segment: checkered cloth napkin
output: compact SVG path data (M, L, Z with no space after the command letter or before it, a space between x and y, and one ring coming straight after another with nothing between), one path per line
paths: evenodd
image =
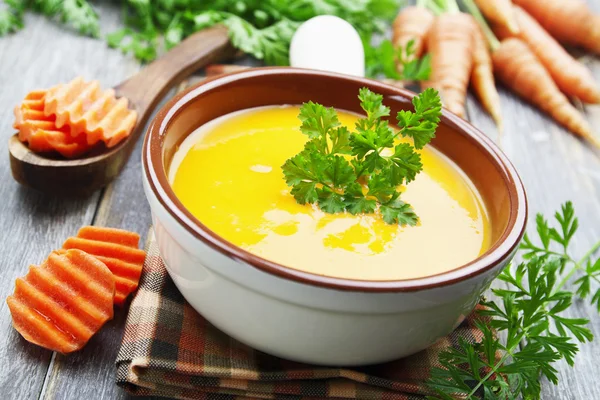
M133 395L150 395L184 399L213 399L223 400L238 398L291 399L299 400L323 398L352 399L403 400L424 399L426 394L425 383L431 368L437 365L438 353L449 346L456 345L460 337L470 341L481 340L481 332L474 327L474 316L469 317L451 334L424 351L404 359L389 363L361 368L331 368L302 364L281 359L253 349L231 338L210 324L187 303L168 275L151 231L147 248L147 257L139 289L131 304L124 336L117 360L117 384Z

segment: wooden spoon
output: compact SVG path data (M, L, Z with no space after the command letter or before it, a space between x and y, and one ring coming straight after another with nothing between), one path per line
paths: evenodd
M220 61L234 53L225 28L217 27L195 33L157 60L129 79L116 86L115 90L118 97L126 97L130 102L130 107L135 109L138 113L137 123L129 137L113 148L90 154L81 158L69 160L55 156L34 153L14 135L9 139L9 148L11 168L14 179L22 184L44 192L53 194L72 195L88 194L108 184L119 174L129 157L147 121L156 105L169 89L205 65Z

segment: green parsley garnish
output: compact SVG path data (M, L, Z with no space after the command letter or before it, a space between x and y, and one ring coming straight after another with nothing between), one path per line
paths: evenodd
M584 299L591 297L591 302L600 309L600 287L592 294L592 285L597 286L600 282L600 259L592 260L593 256L600 247L599 241L578 261L569 254L569 245L578 227L572 204L568 201L555 216L558 227L551 227L541 214L537 214L536 223L540 244L534 244L527 234L520 247L522 257L525 261L516 266L509 266L500 274L499 279L507 283L508 288L492 290L498 301L482 301L485 309L480 312L482 319L477 325L484 335L480 343L472 343L462 340L457 346L443 352L438 356L442 368L435 368L432 372L429 386L435 394L431 399L452 400L456 398L471 400L541 399L540 377L544 376L554 384L558 383L557 369L553 365L562 360L572 367L579 348L578 343L593 341L593 334L587 326L589 322L586 318L570 318L563 315L576 297ZM575 286L575 292L565 289L568 283Z
M350 132L346 127L341 126L335 109L311 102L304 103L300 110L301 131L310 138L301 152L285 162L282 168L287 184L292 187L291 193L299 204L318 204L319 208L328 213L348 212L354 214L375 212L378 208L385 223L416 226L418 218L411 206L400 199L399 186L412 182L423 167L420 155L416 150L420 150L434 138L441 113L441 103L437 90L428 89L413 98L414 111L401 111L397 113L398 130L394 130L384 118L390 115L390 108L383 105L383 96L362 87L358 97L367 116L357 121L354 132ZM414 144L396 142L399 136L411 138Z

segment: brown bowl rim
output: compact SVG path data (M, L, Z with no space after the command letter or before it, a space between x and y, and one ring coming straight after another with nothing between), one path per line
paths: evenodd
M442 116L442 122L451 128L459 131L478 146L495 165L502 175L509 189L509 220L502 235L488 251L472 261L449 271L425 277L391 281L370 281L331 277L297 270L255 255L229 242L212 231L190 213L177 198L168 181L162 158L162 144L161 139L172 118L193 99L208 89L213 90L220 86L234 82L259 77L281 75L302 75L306 77L312 76L355 83L395 94L408 99L413 97L414 93L375 80L313 70L285 67L267 67L235 72L205 80L176 95L159 110L149 127L144 139L142 154L143 173L148 181L150 189L167 212L193 236L210 247L230 258L272 275L299 283L337 290L364 292L410 292L446 286L459 282L483 273L496 267L510 257L517 248L525 232L528 210L526 194L521 180L514 166L492 140L468 122L444 109Z

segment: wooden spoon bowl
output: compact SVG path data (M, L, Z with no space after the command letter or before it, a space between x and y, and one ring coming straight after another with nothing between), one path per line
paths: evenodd
M234 51L229 41L226 28L218 27L201 31L190 36L177 46L132 77L115 87L117 97L126 97L130 103L130 107L138 111L138 120L131 134L114 148L95 150L83 157L75 159L64 159L58 155L48 154L39 154L31 151L28 146L20 141L17 134L12 135L9 140L10 163L13 177L17 182L46 193L66 195L87 195L105 186L118 176L126 163L147 121L158 102L171 88L200 68L233 55Z

